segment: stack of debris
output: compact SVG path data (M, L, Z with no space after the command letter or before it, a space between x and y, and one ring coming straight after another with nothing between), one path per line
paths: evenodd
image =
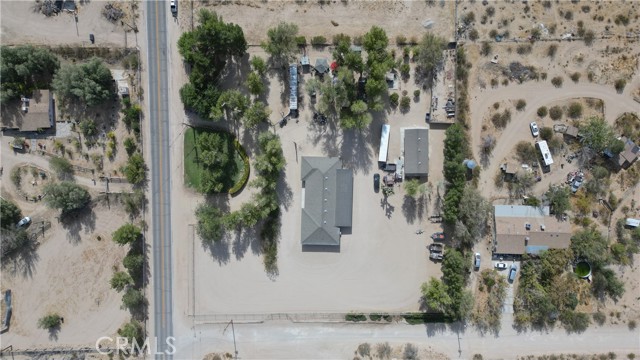
M54 0L36 0L36 3L34 8L36 12L42 12L45 16L49 16L56 15L58 14L60 10L58 6L56 4Z
M111 3L107 3L104 8L102 12L103 16L108 20L113 23L114 23L119 20L124 16L124 12L119 8L115 6Z

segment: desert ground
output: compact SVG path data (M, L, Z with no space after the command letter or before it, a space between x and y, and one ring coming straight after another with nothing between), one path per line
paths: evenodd
M23 44L46 45L59 45L92 46L89 40L89 34L95 34L95 46L112 47L134 47L138 45L137 34L130 29L138 25L139 19L132 20L131 9L125 9L128 13L124 20L128 24L111 23L102 16L101 12L107 1L75 1L78 7L77 16L77 24L72 13L64 12L48 17L34 10L35 1L3 1L0 5L1 41L3 45L19 45Z

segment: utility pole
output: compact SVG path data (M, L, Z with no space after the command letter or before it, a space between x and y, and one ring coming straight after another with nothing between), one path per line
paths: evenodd
M238 359L238 353L236 344L235 333L234 327L233 320L231 320L224 329L223 331L223 335L224 333L231 324L232 329L234 345L234 350L235 354L234 359Z

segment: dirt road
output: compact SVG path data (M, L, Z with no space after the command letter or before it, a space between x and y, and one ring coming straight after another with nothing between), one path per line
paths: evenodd
M601 328L593 327L579 335L566 333L563 329L556 329L545 333L539 332L519 333L511 328L503 329L498 338L492 335L483 336L470 328L459 333L442 324L435 324L427 326L413 326L402 324L379 325L337 324L313 324L282 322L271 322L263 324L235 324L235 337L239 356L243 358L312 359L345 358L352 355L359 344L367 342L372 345L388 341L394 346L410 342L423 347L428 346L453 358L471 359L478 352L486 358L514 359L522 355L534 355L558 353L592 354L599 353L616 352L620 355L638 351L640 347L639 330L630 331L627 326L621 325ZM223 333L226 324L195 327L192 332L178 338L176 358L201 358L207 353L215 351L226 351L232 354L234 348L233 335L230 329Z

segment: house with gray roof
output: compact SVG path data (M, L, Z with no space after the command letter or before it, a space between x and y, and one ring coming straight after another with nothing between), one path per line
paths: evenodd
M424 177L428 176L428 161L429 157L428 134L428 129L424 128L417 128L413 129L404 129L404 173L406 177Z
M301 214L301 246L340 246L341 228L350 228L352 224L353 186L353 173L351 169L343 169L339 158L317 157L302 157L301 166L302 195Z

